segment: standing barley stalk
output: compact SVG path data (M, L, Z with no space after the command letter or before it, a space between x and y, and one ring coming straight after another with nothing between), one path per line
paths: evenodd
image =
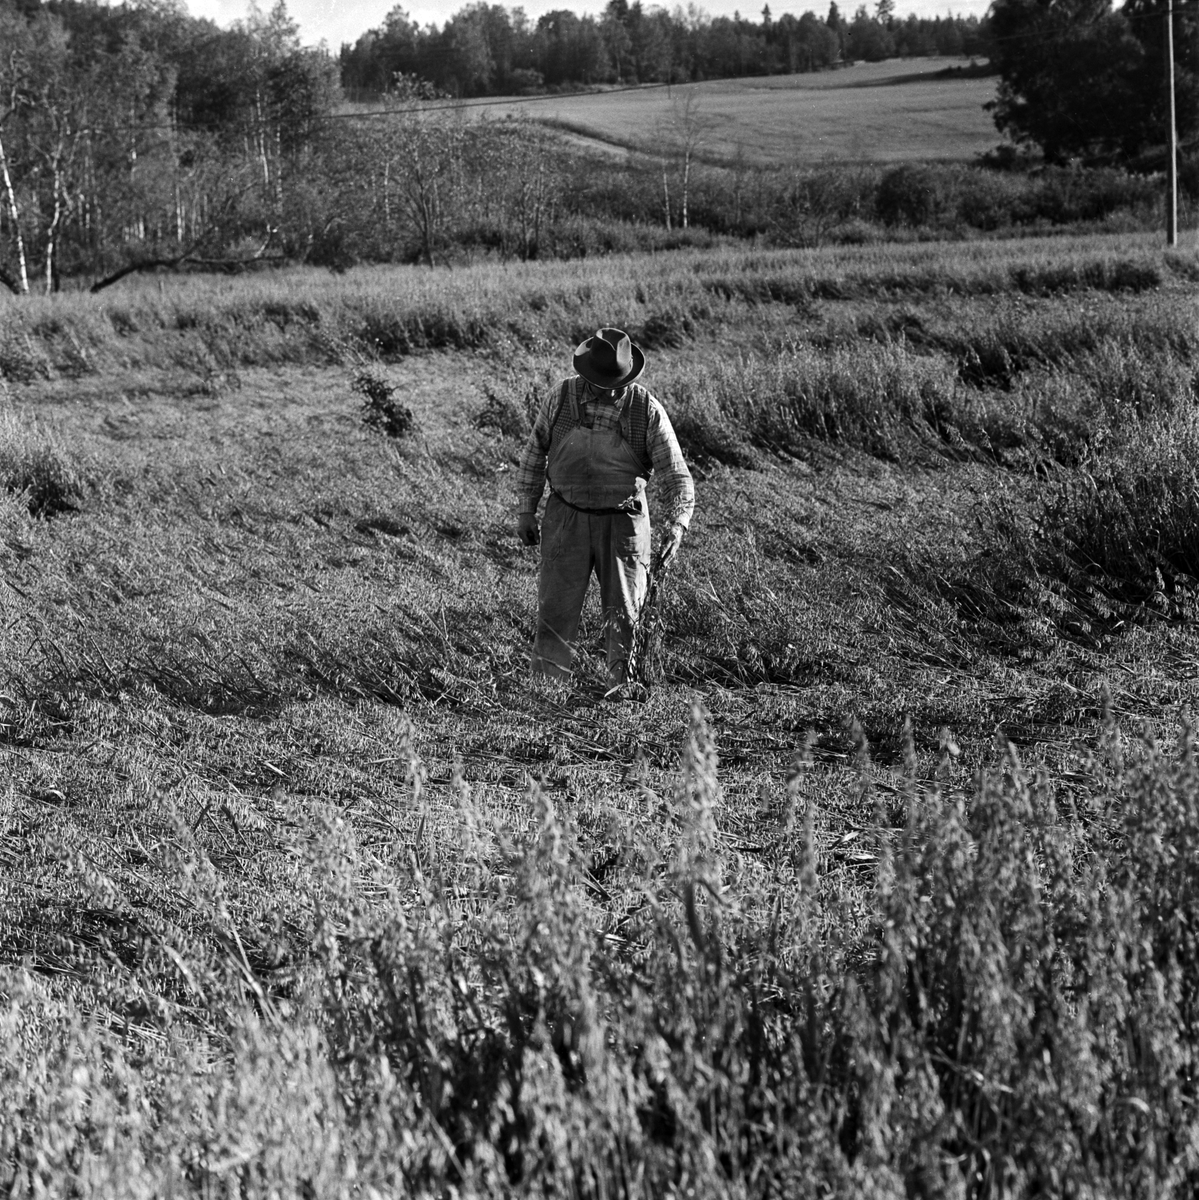
M667 540L659 549L649 569L646 593L633 629L626 671L627 682L647 689L662 678L661 648L664 624L660 611L662 590L679 547Z

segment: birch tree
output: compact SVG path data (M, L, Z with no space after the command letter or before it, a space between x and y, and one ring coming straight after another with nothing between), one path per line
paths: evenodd
M19 121L33 106L33 68L35 29L14 10L0 10L0 185L3 189L3 212L8 226L16 261L15 277L5 270L5 281L14 292L25 295L30 291L28 261L26 252L22 205L15 178L19 169L8 147L14 143ZM43 33L49 33L53 18L42 18L39 23L45 27Z
M692 86L673 90L667 102L667 111L658 123L659 162L661 169L665 228L671 230L673 217L670 181L672 172L676 177L679 200L678 225L684 229L689 228L692 175L697 156L707 139L711 129L711 121L703 111L699 96Z
M51 18L39 20L33 29L24 87L25 103L21 123L24 132L22 151L25 181L29 190L29 214L35 217L46 293L57 289L60 243L74 198L67 179L74 163L80 124L80 95L70 80L68 38L60 23Z

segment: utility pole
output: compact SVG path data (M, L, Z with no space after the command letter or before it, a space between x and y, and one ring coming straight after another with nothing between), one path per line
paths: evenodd
M1167 182L1166 235L1168 248L1176 246L1178 238L1177 198L1177 146L1175 104L1173 38L1173 0L1166 0L1166 26L1165 49L1167 104Z

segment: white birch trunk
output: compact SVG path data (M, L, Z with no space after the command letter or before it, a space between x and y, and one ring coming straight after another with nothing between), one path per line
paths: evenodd
M0 137L0 175L2 175L7 204L13 225L18 264L18 279L21 292L26 295L29 291L29 283L26 256L20 222L20 211L12 181L2 137Z
M691 158L690 147L685 152L682 180L681 223L683 229L688 229L688 206L689 180L691 165Z

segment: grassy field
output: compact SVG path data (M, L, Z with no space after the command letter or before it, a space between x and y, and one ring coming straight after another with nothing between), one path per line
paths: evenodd
M1199 466L1194 249L1167 255L1148 238L1098 238L677 255L432 272L396 269L169 282L10 304L0 339L0 1002L0 1184L13 1195L1186 1196L1197 1182L1199 1039L1199 788L1188 722L1198 691ZM532 400L562 372L581 336L613 320L633 330L650 355L646 383L666 402L697 473L698 515L665 602L665 677L645 704L603 701L597 612L587 611L580 678L565 690L527 681L537 557L512 535L510 482ZM408 407L413 427L394 439L363 421L369 391Z
M494 116L509 112L548 121L577 135L587 144L651 152L671 124L672 112L693 97L701 158L713 163L765 165L840 162L972 161L998 144L999 136L983 106L995 96L995 77L962 74L969 60L930 58L856 64L839 71L733 80L567 96L488 105L478 111Z

